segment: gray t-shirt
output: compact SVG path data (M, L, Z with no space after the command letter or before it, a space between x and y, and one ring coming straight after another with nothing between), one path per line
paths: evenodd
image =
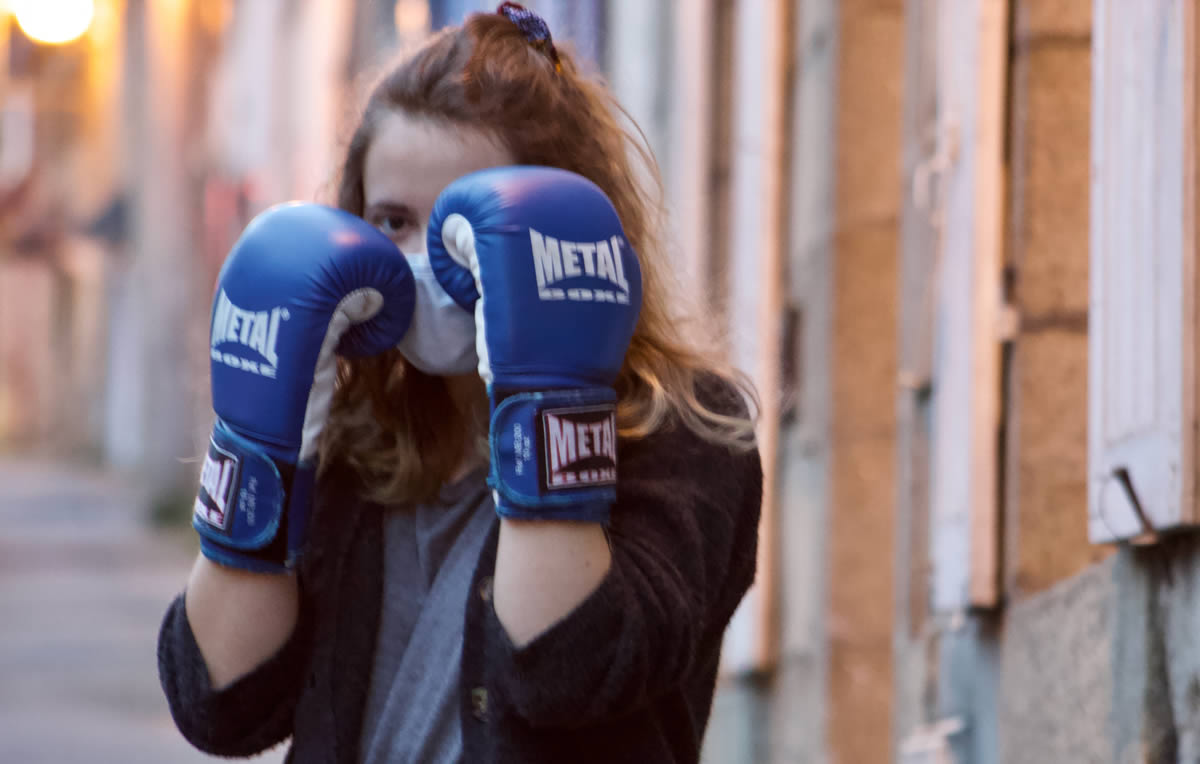
M459 690L464 616L470 582L494 514L493 500L485 483L486 471L482 468L443 489L436 502L390 512L385 521L383 600L379 636L361 738L363 764L416 762L434 764L458 762L462 755Z

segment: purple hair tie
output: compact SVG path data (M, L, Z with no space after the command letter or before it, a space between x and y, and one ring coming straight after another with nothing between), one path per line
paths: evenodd
M521 30L529 44L537 50L545 55L553 62L556 71L561 71L561 64L557 50L553 43L552 36L546 23L539 15L514 2L504 2L497 8L497 13L504 16Z

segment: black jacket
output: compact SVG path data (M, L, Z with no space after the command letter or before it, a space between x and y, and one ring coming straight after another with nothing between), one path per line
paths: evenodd
M619 444L620 482L609 529L613 561L605 580L579 607L524 648L513 647L490 605L499 523L495 521L476 568L464 618L461 707L465 762L638 762L697 762L710 710L724 629L754 576L762 475L758 452L738 453L703 441L682 426L671 426L643 440ZM169 606L159 635L158 658L161 681L177 726L193 746L223 756L250 756L292 737L289 761L356 764L380 616L383 561L383 508L360 499L359 483L348 470L334 468L321 480L314 509L310 549L300 569L301 615L294 634L275 656L230 686L214 693L185 613L183 594Z

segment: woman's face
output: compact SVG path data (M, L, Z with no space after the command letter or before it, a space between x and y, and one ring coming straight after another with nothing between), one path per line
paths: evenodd
M364 160L364 218L391 238L404 253L412 255L426 252L426 231L434 203L441 191L454 180L469 173L487 168L514 164L513 156L485 133L395 111L381 118Z

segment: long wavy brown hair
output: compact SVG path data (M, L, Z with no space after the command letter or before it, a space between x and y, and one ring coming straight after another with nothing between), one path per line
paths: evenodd
M640 259L644 297L638 321L617 382L619 435L624 438L642 438L656 431L672 416L705 439L740 449L753 446L753 414L736 415L712 409L696 393L703 378L719 377L753 403L755 394L747 379L721 360L710 335L684 337L678 299L673 300L667 274L670 265L660 239L662 187L656 165L639 130L624 130L620 120L629 118L602 82L581 72L567 49L559 49L558 64L529 44L518 27L499 14L474 14L460 26L445 29L390 69L373 89L347 149L338 184L338 206L357 215L364 214L364 161L380 116L396 111L480 129L493 134L518 163L559 167L589 178L609 196ZM486 413L454 393L448 379L426 375L405 362L397 350L376 357L340 362L338 386L322 442L322 463L341 458L361 476L373 497L386 503L430 499L460 466L472 443L487 433Z

